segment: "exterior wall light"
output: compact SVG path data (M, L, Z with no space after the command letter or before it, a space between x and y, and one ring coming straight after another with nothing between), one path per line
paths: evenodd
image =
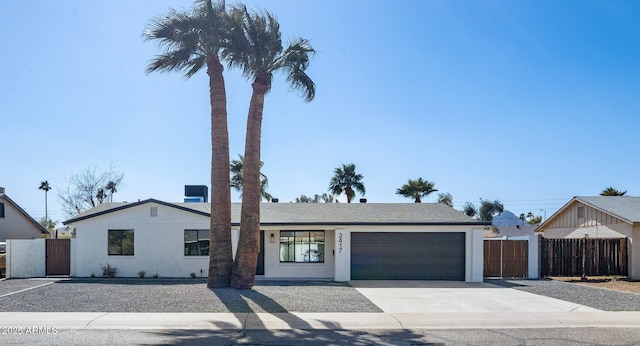
M273 243L275 242L275 238L274 233L271 233L270 236L270 242Z

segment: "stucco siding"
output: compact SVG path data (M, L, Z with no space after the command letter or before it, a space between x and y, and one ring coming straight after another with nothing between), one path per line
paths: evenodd
M263 227L265 234L265 271L264 278L271 278L269 279L294 277L299 278L310 278L333 279L334 275L335 262L334 247L335 230L316 226L312 227L300 226L285 226L281 227ZM324 231L325 235L324 254L324 263L313 263L309 262L301 263L288 263L280 261L280 231ZM274 243L271 243L269 235L274 234Z
M41 238L42 231L36 227L33 222L17 209L10 203L2 198L0 198L0 203L4 204L5 217L0 218L0 241L4 242L8 239L36 239Z
M206 276L208 271L208 256L184 256L184 229L209 229L209 217L195 214L156 204L146 204L133 208L127 209L117 213L96 217L86 221L81 221L76 224L76 238L74 243L75 267L75 275L81 277L101 274L100 265L108 263L118 269L117 276L132 277L137 276L139 271L145 271L147 276L157 275L163 277L189 277L191 272L199 276ZM134 229L134 256L108 256L108 230L127 230ZM150 207L157 207L158 211L155 217L150 216Z

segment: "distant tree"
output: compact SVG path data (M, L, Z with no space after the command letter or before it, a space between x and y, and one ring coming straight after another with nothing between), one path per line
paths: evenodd
M317 194L315 194L313 198L305 195L301 195L301 196L295 199L295 203L319 203L320 201L320 196Z
M96 173L97 167L91 166L76 174L74 174L69 178L66 190L59 189L57 193L63 210L69 216L77 214L103 203L106 198L105 188L109 182L113 182L115 186L119 186L124 177L124 173L114 171L112 166L108 172Z
M440 193L439 195L438 193L437 203L441 203L447 205L451 207L453 207L453 198L451 194L449 193Z
M492 221L494 216L499 214L503 212L504 208L503 204L497 200L493 201L485 200L481 199L481 203L478 212L479 219L482 221Z
M420 177L416 180L409 179L408 182L397 189L396 194L400 195L405 197L414 199L414 203L421 203L421 198L426 197L430 194L434 192L439 191L435 187L435 183L424 180Z
M239 159L235 160L231 160L230 164L231 182L231 188L232 188L239 192L241 197L242 197L243 176L244 158L242 155L238 155ZM268 187L268 180L267 176L260 172L260 193L261 199L264 199L270 202L273 196L266 191ZM260 169L265 164L261 160L260 165Z
M113 195L116 191L117 193L117 184L113 181L109 181L106 186L105 188L108 192L109 190L109 202L113 202Z
M535 216L527 220L527 223L530 225L539 225L542 221L542 216Z
M463 213L470 217L475 217L477 214L477 208L470 202L465 202L463 205L462 209Z
M296 198L294 202L297 203L333 203L334 201L334 197L333 195L324 193L323 195L316 194L312 197L311 197L304 195L300 195L302 196Z
M38 221L38 223L42 226L48 231L50 231L55 228L56 222L50 219L45 217L41 217Z
M344 192L347 198L347 203L351 203L351 200L354 198L356 190L365 196L365 188L363 182L363 175L355 173L356 166L352 163L350 164L344 164L334 170L334 176L330 179L329 191L332 194L337 196Z
M107 193L105 189L103 188L99 188L97 193L96 196L97 199L99 204L102 204L107 198Z
M600 194L602 196L624 196L627 192L626 190L621 192L616 189L612 187L607 187L607 188L603 190Z
M522 222L522 226L524 226L524 223L527 222L527 224L532 225L536 225L540 223L542 219L542 216L536 216L531 212L526 213L528 214L521 213L519 217L519 218Z
M49 220L48 215L48 195L47 197L48 191L52 190L51 189L51 187L47 180L44 181L43 180L38 188L38 189L43 190L45 194L45 219L43 220Z

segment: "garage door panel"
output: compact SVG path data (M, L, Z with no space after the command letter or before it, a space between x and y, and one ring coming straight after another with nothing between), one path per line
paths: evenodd
M449 280L464 280L465 266L465 233L429 233L385 232L359 233L353 232L351 236L351 278L355 280L378 279L384 279Z

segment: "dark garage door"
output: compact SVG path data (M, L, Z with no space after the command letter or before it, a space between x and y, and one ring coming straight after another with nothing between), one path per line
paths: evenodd
M422 233L392 232L358 233L353 232L351 236L351 280L465 280L465 233Z

